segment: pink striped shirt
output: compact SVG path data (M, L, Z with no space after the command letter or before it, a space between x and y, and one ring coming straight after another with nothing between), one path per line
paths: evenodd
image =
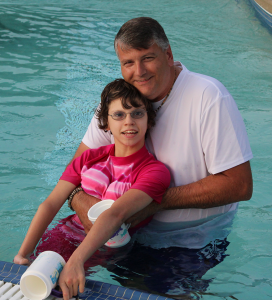
M132 188L141 190L150 196L155 201L160 203L164 194L170 183L170 173L165 165L155 159L147 150L145 146L135 153L126 157L115 157L114 154L115 145L114 144L94 149L90 149L86 151L79 157L74 160L66 169L60 179L70 182L76 185L81 185L85 192L102 200L107 199L116 200L128 190Z

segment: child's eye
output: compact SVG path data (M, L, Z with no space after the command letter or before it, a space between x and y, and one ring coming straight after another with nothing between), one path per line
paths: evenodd
M133 115L136 116L142 116L143 114L143 112L141 111L135 111Z
M120 120L125 119L126 115L125 113L121 111L116 111L118 112L115 112L111 115L114 120Z
M124 113L122 112L115 112L114 115L116 117L123 117L124 115Z
M131 113L132 117L138 119L136 118L141 118L145 115L146 111L142 109L138 109L140 110L135 110L135 111Z

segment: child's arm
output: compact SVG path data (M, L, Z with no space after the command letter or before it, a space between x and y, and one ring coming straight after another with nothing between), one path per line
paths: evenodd
M28 264L29 262L27 256L33 252L42 235L57 213L71 192L75 187L75 185L71 183L66 181L60 180L54 189L48 197L39 207L31 223L25 238L20 249L18 253L14 259L14 263L21 264Z
M136 189L131 189L115 201L113 205L99 216L91 229L81 244L72 255L61 273L59 283L63 293L64 300L69 300L72 296L77 294L79 286L79 292L84 292L85 279L85 275L83 266L86 260L99 248L111 238L111 237L129 217L142 209L152 202L152 198L144 192Z

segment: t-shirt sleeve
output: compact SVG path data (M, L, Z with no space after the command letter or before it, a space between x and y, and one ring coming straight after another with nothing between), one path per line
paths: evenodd
M81 171L85 163L91 159L91 150L87 150L83 152L82 155L73 160L73 162L69 165L67 167L60 178L60 180L63 180L71 183L77 186L81 183Z
M134 183L131 187L131 189L137 189L142 191L149 195L155 202L161 203L163 195L166 191L170 184L171 179L169 170L167 169L165 165L158 161L152 163L145 166L139 173Z
M204 109L201 120L201 142L207 168L210 174L214 174L219 173L243 163L249 160L253 157L249 143L244 122L235 102L230 94L226 91L223 95L220 94Z
M98 125L98 121L96 117L94 115L89 126L82 140L83 143L91 149L93 149L98 148L102 146L106 146L110 144L113 144L114 142L113 136L108 132L104 132L104 130L99 129Z

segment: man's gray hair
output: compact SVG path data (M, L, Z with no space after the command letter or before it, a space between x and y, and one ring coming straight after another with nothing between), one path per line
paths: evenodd
M123 49L136 49L138 50L143 49L147 49L155 43L163 50L161 51L166 51L169 45L169 41L161 25L155 20L149 17L138 17L140 18L135 18L128 21L124 24L122 26L117 34L115 38L114 44L115 50L118 56L117 45L118 45Z

